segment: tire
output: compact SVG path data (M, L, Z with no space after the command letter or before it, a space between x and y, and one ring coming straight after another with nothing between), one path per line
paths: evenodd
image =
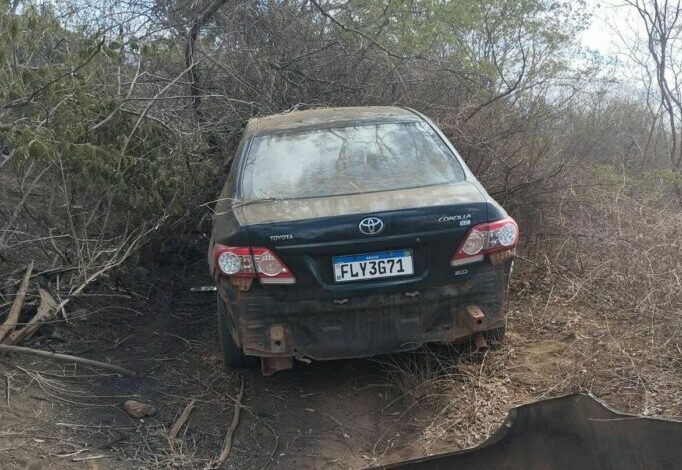
M255 367L259 362L259 358L245 355L240 346L236 344L231 334L231 327L225 306L222 300L217 294L217 313L219 337L222 353L224 366L227 368L248 368Z
M484 332L483 334L486 340L491 347L498 346L504 342L504 338L506 334L506 325L490 330Z

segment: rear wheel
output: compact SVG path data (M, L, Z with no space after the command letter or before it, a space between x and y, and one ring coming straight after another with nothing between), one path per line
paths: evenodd
M219 295L217 297L217 313L219 337L222 351L224 366L230 368L249 368L258 365L258 357L250 356L245 355L241 348L235 342L231 334L231 323L228 317L225 305Z
M490 330L484 332L483 334L488 344L493 347L499 345L504 342L504 338L506 334L506 325Z

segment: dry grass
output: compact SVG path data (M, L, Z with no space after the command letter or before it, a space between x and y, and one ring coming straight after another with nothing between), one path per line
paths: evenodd
M678 316L682 313L682 213L679 200L654 189L655 182L632 180L605 172L602 182L593 172L566 179L564 190L557 194L553 210L549 211L542 222L543 229L536 235L531 255L561 286L567 299L588 302L600 309L611 309L650 317L653 326L659 313Z
M539 297L513 301L510 330L503 346L480 355L464 355L446 352L423 352L395 358L388 367L390 382L408 406L408 413L422 417L421 444L428 453L470 447L483 441L501 425L509 409L524 403L580 391L594 393L621 409L635 413L682 418L682 403L676 392L682 385L682 378L679 373L682 357L678 349L679 337L672 337L665 343L655 343L639 331L647 325L608 319L590 310L563 305L560 301L551 301L546 313L540 314L547 302ZM435 410L424 416L423 409Z
M527 238L523 256L517 263L510 309L510 329L504 345L483 355L464 355L441 350L416 353L394 359L387 367L391 383L411 411L430 404L437 410L425 420L420 440L423 447L430 452L467 448L481 442L501 425L509 409L520 404L578 391L588 391L629 412L682 419L682 400L678 392L682 387L682 339L679 334L682 319L682 212L676 203L653 197L654 192L627 181L620 185L610 184L579 188L567 182L564 191L556 193L558 210L545 215L539 225L544 229Z

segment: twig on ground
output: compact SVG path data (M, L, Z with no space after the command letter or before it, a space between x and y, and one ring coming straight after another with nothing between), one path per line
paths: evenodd
M62 361L73 362L114 371L122 375L134 377L138 377L141 376L137 372L115 365L76 356L61 354L24 347L0 344L0 353L13 353L38 356Z
M268 460L261 466L259 470L264 470L270 463L274 462L274 456L277 450L279 443L279 437L276 433L271 425L266 422L263 422L264 425L268 427L273 435L275 442L274 446L271 452L270 452Z
M234 412L231 424L227 431L220 454L216 460L212 462L210 462L207 468L216 468L222 466L228 458L232 445L233 435L238 425L240 416L241 404L244 393L244 379L240 377L240 390L234 406Z
M126 438L129 437L128 434L124 433L119 430L115 430L118 434L118 435L107 442L97 447L97 448L102 450L110 448L116 444L120 442Z
M11 332L15 328L18 321L22 306L25 298L33 268L33 261L31 261L27 268L21 284L7 317L2 325L0 325L0 343L4 339L7 334Z
M170 430L168 437L170 441L171 441L177 438L177 436L181 429L187 421L194 407L196 402L195 400L191 400L185 407L179 417Z
M9 375L5 375L6 381L6 402L8 409L10 406L10 377Z
M59 458L67 458L76 456L84 452L89 452L89 448L84 448L72 452L59 454L50 454L52 455Z
M22 329L13 331L5 340L4 343L10 345L15 345L31 337L40 327L42 323L41 322L49 316L52 312L56 311L57 302L54 299L49 293L41 288L39 292L41 300L40 304L36 313L33 317Z
M106 455L92 455L94 456L83 457L81 458L75 457L71 459L74 462L79 462L93 460L98 459L105 458L108 456Z

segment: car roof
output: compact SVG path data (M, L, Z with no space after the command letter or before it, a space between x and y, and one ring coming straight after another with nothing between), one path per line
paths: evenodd
M297 111L250 119L245 132L252 135L276 134L297 131L368 124L404 122L413 122L423 120L417 113L407 108L388 106L367 106L363 107L344 107L322 108Z

